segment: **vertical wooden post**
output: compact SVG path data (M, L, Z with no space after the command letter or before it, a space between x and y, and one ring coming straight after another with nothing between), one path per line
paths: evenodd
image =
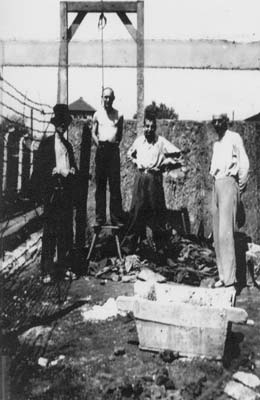
M31 138L33 138L33 108L31 108L30 113L30 130Z
M3 99L3 84L4 86L3 79L3 74L4 56L4 42L2 41L0 41L0 123L2 122L3 118L2 119L3 111L3 105L2 107Z
M60 39L59 56L58 79L58 86L57 103L63 103L68 104L68 32L67 3L62 1L60 4Z
M2 136L4 141L3 152L3 158L2 177L2 192L3 196L6 192L7 186L7 172L8 154L8 146L9 132L5 133L4 132L0 135Z
M137 133L139 136L142 132L144 113L144 4L143 0L138 0L137 5Z
M3 89L2 91L4 84L3 79L3 75L4 55L4 42L0 40L0 125L3 121L3 117L2 119L3 111ZM3 185L4 173L4 161L5 151L4 138L5 134L1 126L0 131L0 197L2 197L4 184Z

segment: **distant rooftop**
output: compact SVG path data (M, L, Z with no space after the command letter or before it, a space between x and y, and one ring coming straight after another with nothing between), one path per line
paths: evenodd
M83 97L80 97L79 99L69 105L69 109L70 111L79 112L90 112L94 113L96 110L83 99Z
M256 114L252 116L245 119L245 121L250 122L260 122L260 113Z

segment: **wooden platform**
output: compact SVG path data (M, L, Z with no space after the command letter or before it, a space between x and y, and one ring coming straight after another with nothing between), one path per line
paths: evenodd
M130 310L134 313L139 340L140 349L155 351L170 350L179 352L180 356L196 357L200 356L208 358L220 359L223 357L225 344L229 323L246 323L248 316L245 310L235 307L235 290L231 288L212 289L173 284L161 284L138 281L135 285L135 296L131 297L122 296L118 298L118 307L122 310Z

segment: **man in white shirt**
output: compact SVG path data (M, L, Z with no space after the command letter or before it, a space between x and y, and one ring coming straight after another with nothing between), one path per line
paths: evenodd
M230 286L236 285L236 261L235 252L234 233L237 229L236 224L237 209L243 192L245 191L248 177L249 167L249 161L244 146L243 141L239 134L228 129L228 118L226 114L222 114L217 116L213 116L212 123L218 136L218 140L214 144L210 172L214 179L213 196L213 227L214 245L216 253L217 264L219 275L219 279L213 287Z
M96 164L96 224L100 226L106 223L106 193L107 181L109 182L110 196L110 217L112 225L121 226L123 213L122 208L122 201L120 183L120 156L119 145L122 139L123 125L123 116L112 106L115 98L113 89L106 87L103 91L103 107L94 114L93 121L92 137L97 147L95 160Z
M136 139L128 151L128 156L137 167L130 211L130 218L128 227L122 243L123 249L126 253L130 253L134 251L139 237L142 237L146 226L150 227L153 233L153 239L158 248L162 243L163 236L165 229L165 219L166 207L164 194L162 173L166 167L170 168L170 164L174 167L181 165L180 157L181 153L178 148L163 137L156 134L156 119L153 114L146 111L144 121L144 133Z

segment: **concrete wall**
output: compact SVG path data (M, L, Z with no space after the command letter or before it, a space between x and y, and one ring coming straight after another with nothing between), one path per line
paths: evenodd
M178 121L175 125L172 121L162 120L158 122L158 132L183 150L188 169L186 177L182 181L172 182L166 176L164 184L167 207L174 210L184 207L188 210L191 226L191 232L196 234L202 221L207 235L211 232L211 196L212 182L209 172L213 141L217 138L210 124L191 121ZM247 217L246 224L243 229L254 241L260 241L260 223L259 219L260 207L260 129L257 125L240 122L235 122L231 129L235 130L240 133L243 138L250 161L250 174L247 191L243 199ZM124 137L121 146L121 178L123 205L125 210L129 209L131 200L134 176L134 167L126 158L126 153L136 136L136 121L125 121ZM88 222L93 224L95 204L94 198L95 186L94 177L95 173L94 160L95 149L93 145L91 152L90 172L91 176L88 199ZM78 122L70 131L70 139L74 146L77 160L79 157L81 134L81 126Z

